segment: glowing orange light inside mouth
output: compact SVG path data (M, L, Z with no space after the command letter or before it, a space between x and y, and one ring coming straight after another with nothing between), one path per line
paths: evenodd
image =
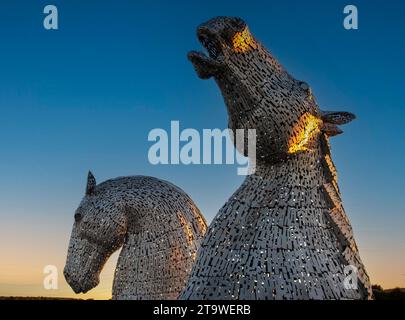
M242 53L256 48L256 43L254 39L247 28L244 29L244 30L240 32L236 32L232 39L232 45L235 52Z
M293 154L299 151L308 151L307 145L311 138L316 134L320 132L320 126L322 121L318 118L309 113L305 113L300 117L299 121L293 130L294 134L289 141L289 146L288 153Z

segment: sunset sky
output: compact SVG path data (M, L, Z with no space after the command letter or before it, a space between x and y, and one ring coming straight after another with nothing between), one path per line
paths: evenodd
M405 3L401 1L253 1L126 1L122 0L108 1L35 1L9 0L0 3L0 296L49 296L91 298L110 298L116 253L102 272L101 284L88 294L76 296L65 282L62 273L75 210L84 194L87 171L91 169L99 182L119 176L142 174L159 177L177 184L193 198L209 222L243 180L232 165L154 166L148 163L148 132L155 128L169 129L171 120L179 120L181 128L227 128L227 117L222 98L214 81L201 81L186 57L188 50L202 49L195 36L197 24L217 15L239 16L247 21L253 34L266 45L293 76L310 84L321 108L325 110L340 110L354 112L359 119L344 127L345 134L332 139L333 157L339 173L339 181L345 207L353 227L361 256L373 283L388 288L405 286L405 241L404 166L405 146L404 121L405 19ZM343 29L343 7L349 3L358 5L360 30L350 31ZM42 25L44 5L55 4L59 11L59 31L46 31ZM59 289L51 291L43 289L43 267L54 264L59 270Z

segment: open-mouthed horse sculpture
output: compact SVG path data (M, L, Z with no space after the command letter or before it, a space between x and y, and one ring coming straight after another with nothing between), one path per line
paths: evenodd
M200 242L206 230L206 223L198 208L184 192L173 184L151 177L138 176L113 179L97 185L93 175L89 173L85 197L83 199L74 216L75 220L69 246L64 274L67 281L76 293L85 292L95 287L99 281L99 275L105 263L112 253L122 247L115 272L112 294L113 299L176 299L184 288L192 266Z
M183 299L368 299L371 294L369 279L358 253L351 226L342 206L335 168L331 158L328 138L343 132L337 127L354 119L354 115L346 112L324 112L320 110L308 84L293 78L262 45L251 34L245 22L238 18L218 17L201 25L197 32L199 39L210 55L192 51L188 56L200 77L205 79L213 77L221 90L228 112L230 129L256 129L256 172L250 175L222 208L212 222L202 243L187 286L182 295ZM246 149L239 151L247 155Z

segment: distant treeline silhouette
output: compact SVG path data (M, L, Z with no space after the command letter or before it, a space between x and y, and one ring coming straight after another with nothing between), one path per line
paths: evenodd
M377 300L405 300L405 288L400 288L388 289L384 290L381 285L373 285L372 287L374 299Z
M385 289L385 290L379 285L372 285L373 295L374 300L405 300L405 288L401 288ZM59 297L27 297L9 296L11 297L0 296L0 300L84 300L82 299L67 298ZM86 299L89 300L94 300L92 299Z

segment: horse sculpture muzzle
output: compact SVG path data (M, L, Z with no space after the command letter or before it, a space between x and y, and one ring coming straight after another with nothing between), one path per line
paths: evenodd
M64 277L75 293L85 293L97 286L99 283L99 275L104 265L108 258L108 255L101 249L96 244L92 243L86 239L82 239L72 234L69 247L66 264L64 270ZM83 252L87 253L85 255L77 254Z

